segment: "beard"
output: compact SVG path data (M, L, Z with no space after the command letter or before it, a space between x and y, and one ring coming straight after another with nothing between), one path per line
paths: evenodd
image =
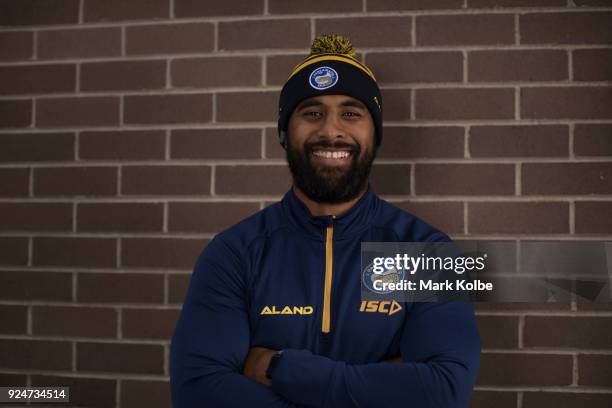
M342 142L333 143L328 141L323 141L305 144L302 151L291 144L291 137L287 137L286 158L293 177L294 184L310 199L317 202L330 203L341 203L349 201L358 196L367 181L377 150L364 149L363 153L359 145L352 145ZM316 148L337 148L350 149L351 163L347 166L317 166L312 162L313 152Z

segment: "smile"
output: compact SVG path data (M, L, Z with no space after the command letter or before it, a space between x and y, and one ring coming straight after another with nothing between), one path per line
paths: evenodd
M346 151L338 151L320 150L316 150L312 152L314 156L328 159L344 159L350 157L351 153L352 152Z

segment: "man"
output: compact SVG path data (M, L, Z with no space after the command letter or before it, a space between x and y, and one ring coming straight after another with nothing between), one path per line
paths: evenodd
M336 407L467 407L479 364L480 343L472 308L468 302L397 303L372 313L361 307L360 245L362 241L448 242L448 237L416 217L381 200L368 184L368 175L382 137L382 100L373 72L356 60L349 41L336 35L316 38L310 56L295 68L281 92L278 128L293 178L293 186L281 200L214 237L198 258L171 346L171 372L172 396L175 408L194 407L287 407L291 406Z

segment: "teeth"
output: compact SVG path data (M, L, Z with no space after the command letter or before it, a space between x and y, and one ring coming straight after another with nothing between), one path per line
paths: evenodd
M319 157L328 158L332 158L337 159L349 157L350 153L345 151L314 151L314 155Z

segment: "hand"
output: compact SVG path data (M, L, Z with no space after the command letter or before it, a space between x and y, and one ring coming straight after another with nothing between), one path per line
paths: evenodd
M272 357L278 351L260 347L251 347L244 364L243 371L244 375L267 386L271 386L271 381L266 376L266 372Z

